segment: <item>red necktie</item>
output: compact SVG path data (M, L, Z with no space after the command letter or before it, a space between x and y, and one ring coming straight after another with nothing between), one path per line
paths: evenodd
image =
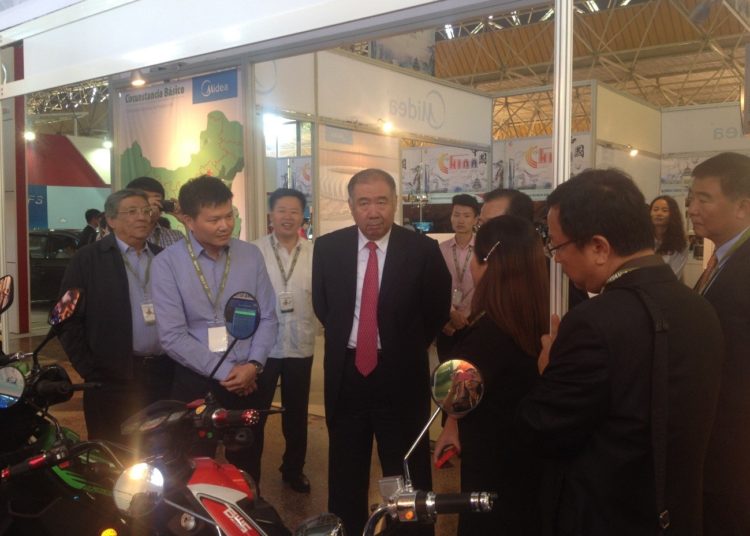
M355 360L355 365L362 376L367 376L373 371L377 364L377 335L378 331L377 320L377 314L379 287L378 274L377 245L373 242L368 242L366 246L370 251L362 288L357 336L357 342Z
M718 260L715 252L710 258L707 264L706 268L696 284L695 289L698 293L703 294L718 264Z

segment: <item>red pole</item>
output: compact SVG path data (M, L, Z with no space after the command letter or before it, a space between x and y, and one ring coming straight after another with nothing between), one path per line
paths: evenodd
M25 96L17 96L14 101L15 109L15 161L16 167L15 188L16 216L17 254L17 265L18 271L15 291L19 310L19 333L29 333L30 300L29 285L28 215L25 137ZM15 80L20 80L24 78L23 44L14 45L14 66Z

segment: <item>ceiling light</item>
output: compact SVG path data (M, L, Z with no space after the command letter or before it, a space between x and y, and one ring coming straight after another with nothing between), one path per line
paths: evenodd
M452 26L453 25L447 24L444 26L448 39L452 39L454 38L454 34Z
M112 141L105 139L102 144L102 146L106 149L110 149L114 146L113 145Z
M621 0L620 4L619 5L620 7L624 7L628 5L629 4L631 0Z
M585 3L586 6L592 14L599 11L599 7L595 1L593 0L586 0Z
M393 123L389 121L384 121L381 119L377 120L380 124L382 130L385 134L389 134L393 131L394 127Z
M519 26L521 23L521 22L517 15L517 11L512 11L511 14L511 18L512 22L515 26Z
M36 138L35 132L28 130L24 132L23 136L26 141L34 141Z
M554 13L554 9L550 9L541 17L540 21L545 21L549 19ZM626 0L628 1L630 0Z
M139 87L144 86L146 82L140 70L136 69L136 70L132 71L131 75L130 82L133 87Z

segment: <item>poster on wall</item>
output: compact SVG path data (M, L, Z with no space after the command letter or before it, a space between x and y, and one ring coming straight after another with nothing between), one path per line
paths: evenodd
M421 194L446 194L484 192L488 190L487 172L488 152L479 150L456 147L438 146L423 148L409 148L402 151L401 173L402 195L406 196Z
M177 197L180 187L191 178L206 174L221 178L234 192L233 203L237 210L239 218L235 225L235 236L239 235L243 226L245 205L244 152L241 91L237 69L121 92L115 106L115 137L121 184L125 185L134 178L141 176L152 176L163 184L167 198Z
M319 229L315 229L315 235L319 236L354 224L349 208L347 188L349 181L354 174L364 169L373 168L383 169L398 181L399 138L383 136L323 125L320 130L319 173L319 198L318 215ZM397 208L395 222L400 222L400 208Z
M370 49L370 57L404 68L412 69L430 75L434 74L435 31L431 30L424 30L381 39L371 42Z
M674 197L687 195L692 179L692 171L698 164L719 153L718 151L710 153L701 153L700 155L688 154L661 158L660 194L666 195L670 195ZM734 151L749 156L750 156L750 151Z
M295 157L293 158L280 158L276 160L277 171L276 176L276 186L279 188L292 188L301 192L306 196L308 203L312 202L312 157Z
M493 167L492 184L493 188L501 187L522 190L535 200L544 200L552 190L553 180L553 164L554 154L552 136L542 138L522 138L496 142L493 146ZM589 133L575 134L571 139L571 175L574 175L592 166L591 147L591 137Z

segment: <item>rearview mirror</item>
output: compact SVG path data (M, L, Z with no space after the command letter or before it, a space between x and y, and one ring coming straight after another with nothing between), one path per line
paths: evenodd
M76 309L82 293L81 289L74 288L66 291L49 313L48 322L51 326L57 326L72 316Z
M477 406L483 397L483 379L477 367L468 361L460 359L454 359L445 362L438 366L433 373L431 383L433 399L440 408L453 417L460 417L465 415Z
M230 297L226 304L224 313L227 331L230 335L236 339L241 340L250 338L257 331L260 321L260 307L256 298L251 294L247 292L237 292Z
M17 368L10 366L0 368L0 409L6 409L16 404L23 394L25 387L25 379L22 373Z

